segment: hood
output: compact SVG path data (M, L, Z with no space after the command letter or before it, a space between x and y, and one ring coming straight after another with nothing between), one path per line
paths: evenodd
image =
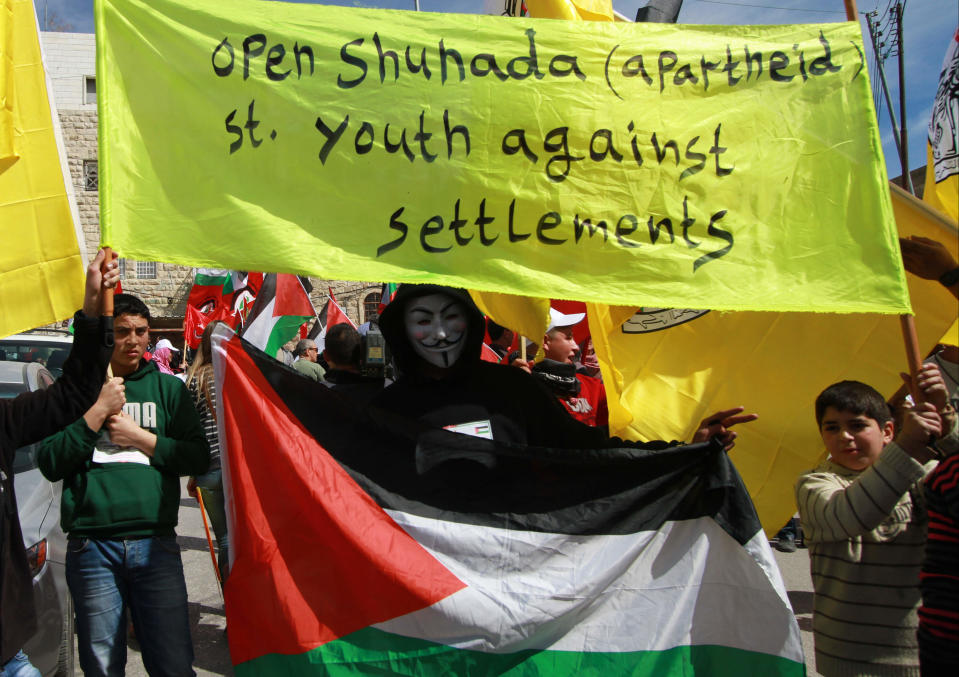
M461 301L466 309L468 325L463 352L459 360L445 372L453 376L473 367L480 362L481 348L485 333L485 320L466 290L444 286L425 284L402 284L398 289L393 300L384 308L379 320L380 329L389 346L392 356L401 375L410 378L422 377L436 368L429 364L415 353L407 336L404 321L404 312L411 300L424 296L437 293L447 294Z

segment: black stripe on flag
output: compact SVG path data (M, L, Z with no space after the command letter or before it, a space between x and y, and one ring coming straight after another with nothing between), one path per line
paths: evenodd
M325 450L335 458L380 506L426 517L501 528L568 534L624 534L657 529L665 522L710 516L742 545L758 532L761 525L740 476L719 443L714 442L650 451L621 446L597 449L549 448L507 444L433 428L372 407L357 407L326 387L305 378L243 341L242 345L285 405ZM421 453L454 447L458 454L491 454L498 460L494 471L481 471L475 462L451 461L421 475L416 472L417 449Z

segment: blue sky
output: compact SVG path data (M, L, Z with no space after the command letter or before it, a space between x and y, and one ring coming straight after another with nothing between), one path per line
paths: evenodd
M910 168L925 165L926 132L941 65L951 36L959 24L959 5L953 0L906 0L904 14L904 40L907 122ZM706 24L786 24L843 21L845 17L842 0L684 0L679 20L683 23ZM55 17L76 32L93 32L93 0L34 0L42 27L45 13L49 20ZM503 0L419 0L422 11L470 12L494 12L504 4ZM897 176L901 172L885 103L880 108L879 121L889 176ZM320 0L317 4L400 9L414 9L414 0L383 0L368 2L361 0ZM886 60L886 75L898 119L899 82L896 58ZM882 17L893 0L857 0L859 13L875 11ZM637 8L647 5L648 0L613 0L614 7L628 17L635 17ZM875 57L869 45L865 19L860 20L867 44L866 53L871 65ZM878 91L880 86L877 77L872 86Z

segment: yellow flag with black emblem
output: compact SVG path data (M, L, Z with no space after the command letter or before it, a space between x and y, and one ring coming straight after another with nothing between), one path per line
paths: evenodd
M900 372L908 371L899 318L873 314L780 313L722 312L681 309L588 306L591 333L607 391L611 433L630 439L690 439L700 420L717 410L742 405L761 418L742 427L731 455L749 490L767 534L775 534L796 509L792 487L800 473L814 466L825 454L812 408L816 396L829 385L846 378L866 382L890 397L902 383ZM940 284L911 275L908 279L921 350L930 350L956 320L956 299ZM937 216L895 185L889 184L901 236L919 235L945 243L953 257L959 258L959 231L954 223Z

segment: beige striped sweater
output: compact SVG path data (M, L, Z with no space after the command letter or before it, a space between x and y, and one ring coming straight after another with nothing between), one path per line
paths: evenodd
M798 479L796 493L804 534L809 547L811 571L815 591L813 624L817 670L827 677L870 675L879 677L919 675L917 640L917 610L920 602L919 577L927 526L919 482L936 464L921 465L894 442L886 446L875 463L864 471L853 471L827 460Z

